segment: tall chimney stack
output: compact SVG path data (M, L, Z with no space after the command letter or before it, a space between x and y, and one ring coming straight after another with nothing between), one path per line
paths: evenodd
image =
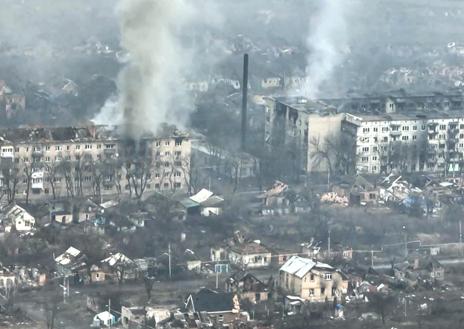
M244 54L243 72L242 95L242 100L241 123L241 150L244 151L246 150L247 130L247 114L248 80L248 72L249 58L248 54Z

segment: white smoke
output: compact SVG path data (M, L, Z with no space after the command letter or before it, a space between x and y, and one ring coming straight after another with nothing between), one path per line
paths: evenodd
M129 61L121 72L118 78L118 97L116 106L109 101L97 117L100 123L113 124L118 124L118 116L122 118L125 133L130 137L136 139L146 132L155 132L161 123L166 122L182 125L187 119L186 110L189 104L183 82L184 72L187 66L191 64L191 54L189 50L183 47L180 38L180 33L187 26L194 16L194 9L185 0L120 0L116 11L120 20L121 38L121 45L129 54Z
M347 31L348 27L346 21L348 12L353 4L353 0L321 0L321 6L317 15L310 23L310 34L306 41L309 53L307 58L306 77L306 82L304 88L304 94L309 98L313 99L320 96L322 85L332 79L337 66L341 64L345 56L348 45L348 35Z

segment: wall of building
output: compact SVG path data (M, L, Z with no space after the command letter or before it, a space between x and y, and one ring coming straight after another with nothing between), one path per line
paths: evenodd
M418 171L448 173L463 171L462 164L464 149L464 118L458 117L429 118L373 119L347 115L347 121L343 123L342 129L345 137L354 139L356 146L356 168L359 173L369 173L376 174L397 169L410 172ZM402 158L397 161L398 157Z
M30 199L51 198L55 189L55 197L77 196L110 195L134 193L134 184L129 184L126 178L128 171L133 170L135 165L134 157L123 154L123 146L119 140L113 139L89 139L57 141L49 140L28 142L22 141L5 141L0 146L1 160L3 169L0 180L4 189L7 182L10 186L13 178L17 179L16 190L16 198L24 198L29 184ZM168 137L147 140L147 152L143 160L143 170L146 175L146 191L162 191L185 190L190 182L190 171L191 141L185 137Z

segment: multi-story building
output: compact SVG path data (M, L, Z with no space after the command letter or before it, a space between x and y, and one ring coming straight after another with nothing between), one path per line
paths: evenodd
M464 135L464 114L460 112L431 112L407 113L396 113L380 115L347 114L342 123L342 131L344 138L352 140L353 149L346 152L352 152L356 154L356 171L359 172L376 174L389 172L395 169L410 172L418 171L450 173L463 171Z
M285 293L296 296L311 302L319 302L332 301L335 299L340 300L343 295L347 293L348 289L348 279L344 273L327 264L314 261L310 259L297 256L292 256L280 269L278 283L279 288Z
M190 181L190 164L191 144L188 136L177 132L165 137L145 136L136 143L128 141L119 134L117 129L101 126L90 126L81 128L68 127L60 128L25 128L0 130L0 155L1 165L0 186L10 201L17 198L93 196L114 195L125 193L138 197L147 191L169 191L186 189Z
M297 165L298 169L308 172L321 171L327 171L327 162L316 161L314 155L316 151L317 147L325 143L327 139L337 139L340 133L341 123L344 115L336 112L336 110L321 102L312 101L302 97L281 97L266 99L265 138L265 142L268 150L292 161Z

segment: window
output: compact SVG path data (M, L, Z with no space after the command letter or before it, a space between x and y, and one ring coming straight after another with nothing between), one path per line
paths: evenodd
M66 151L67 149L69 152L70 148L70 145L67 145L66 147Z
M62 146L58 145L55 146L55 151L61 151L62 150Z
M168 140L165 141L165 146L169 146L170 145L170 141Z
M378 132L378 128L376 127L374 127L373 130L374 132Z
M155 173L155 178L159 178L160 176L160 174L159 173Z
M417 140L417 136L415 135L413 135L412 139L415 140Z
M377 156L373 156L372 159L374 161L378 160L377 159Z
M181 151L176 151L175 154L176 157L180 157L181 155Z
M176 177L181 177L181 173L182 172L176 171L174 175Z
M170 152L168 151L167 151L163 154L166 156L170 156Z
M86 150L91 149L92 149L92 145L90 144L85 144L85 148Z
M383 140L383 142L388 142L388 137L384 137Z
M175 142L175 146L181 146L182 144L182 140L176 140Z
M369 152L369 147L363 147L362 150L364 152Z
M409 136L402 136L402 140L405 141L409 140Z
M388 130L388 127L382 127L382 132L388 132L389 128Z
M160 189L160 185L158 182L156 185L155 183L155 188L158 189Z
M175 166L181 167L182 166L182 162L180 161L175 161L174 165L175 163Z
M15 152L19 152L19 147L15 147Z
M367 157L362 157L362 162L368 162L369 158Z
M174 184L175 188L181 188L181 183L177 182ZM265 260L266 262L266 257Z
M409 126L403 126L402 129L404 131L409 131Z
M75 144L75 149L78 150L80 150L80 146L78 143L76 146Z
M102 145L101 144L97 144L97 149L101 149Z
M170 163L169 162L165 162L164 165L165 167L169 167L170 165Z
M321 289L321 295L325 295L325 289L323 286Z
M50 160L51 160L49 156L46 156L45 158L45 162L50 162Z
M315 276L316 275L312 274L310 276L310 281L314 281L315 280Z
M161 143L160 141L156 141L155 144L156 147L158 147L162 144Z
M363 133L369 133L369 128L363 128Z
M164 185L164 188L168 188L169 187L169 183L164 183L163 187Z
M439 128L441 130L446 130L446 125L440 125Z
M413 130L416 131L417 131L418 126L417 128L417 126L413 126Z
M426 128L425 124L424 126L423 124L421 127L421 130L425 130Z
M332 273L324 273L324 279L327 280L332 280Z
M309 295L310 297L314 296L314 290L315 289L311 288L309 290Z
M23 160L25 163L29 162L29 160L26 156Z
M46 145L45 148L46 151L49 151L50 150L50 146L48 145Z

